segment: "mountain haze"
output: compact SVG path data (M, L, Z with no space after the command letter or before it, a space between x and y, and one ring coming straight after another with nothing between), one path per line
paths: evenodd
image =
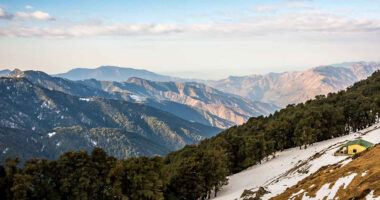
M177 82L160 82L147 80L134 77L125 82L117 82L89 80L82 81L83 84L87 84L88 86L97 87L108 92L132 93L142 98L149 98L161 100L166 100L186 105L206 111L211 114L228 121L232 124L240 124L245 122L250 116L267 115L275 111L278 107L274 105L258 102L249 101L236 95L233 95L219 91L203 84L194 82L187 82L183 83Z
M313 68L304 72L295 72L271 73L264 75L253 75L237 77L232 76L218 81L209 81L208 85L222 91L232 93L244 97L253 101L258 101L272 103L279 106L284 107L289 104L303 102L309 99L313 99L317 95L325 95L331 92L335 92L346 88L355 82L366 78L379 68L380 70L380 63L373 63L360 62L352 64L352 63L335 64L339 67L329 66L324 66Z
M150 80L157 81L184 81L184 79L167 76L159 74L145 70L131 68L127 68L112 66L102 66L94 69L84 68L76 68L69 71L65 73L57 74L53 75L53 76L65 78L72 80L97 79L96 80L119 81L125 81L132 77L137 77Z

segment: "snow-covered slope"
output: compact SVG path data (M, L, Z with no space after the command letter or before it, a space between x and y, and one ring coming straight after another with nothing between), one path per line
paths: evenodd
M265 194L260 198L264 199L268 199L282 193L287 189L306 177L315 172L322 167L340 162L344 165L351 161L351 158L344 156L334 156L333 154L347 141L360 137L375 144L380 142L380 124L376 124L368 128L359 132L317 143L305 149L293 148L277 153L275 158L270 159L270 160L259 165L256 165L242 172L230 176L228 185L224 186L215 199L220 200L228 200L239 199L243 192L246 190L256 191L261 187L270 192Z

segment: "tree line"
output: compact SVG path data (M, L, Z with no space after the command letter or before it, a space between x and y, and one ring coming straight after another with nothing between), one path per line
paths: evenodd
M259 164L265 159L272 156L278 151L293 147L306 148L313 143L341 136L367 127L379 121L380 105L380 70L367 79L361 81L342 91L318 96L313 100L295 105L291 105L266 117L262 116L250 118L245 124L232 127L211 138L203 140L200 144L189 145L180 150L170 153L164 157L142 157L119 160L106 154L104 150L96 147L90 155L86 151L64 153L58 160L54 161L42 159L34 159L26 161L23 167L17 167L18 159L7 159L6 166L0 166L0 199L120 199L137 200L141 199L154 200L166 199L171 200L183 200L206 199L216 195L223 185L228 182L227 176L240 171L252 165Z

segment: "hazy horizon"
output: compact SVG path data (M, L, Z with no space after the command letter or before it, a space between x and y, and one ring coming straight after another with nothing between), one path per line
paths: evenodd
M368 62L368 63L373 62L380 62L378 61L347 61L347 62L324 64L297 69L295 68L289 68L292 70L288 70L279 68L279 71L271 71L270 69L266 69L269 71L259 72L253 72L247 71L229 73L223 73L223 75L215 76L209 76L213 74L213 71L209 70L197 71L153 71L146 68L138 68L131 66L125 66L107 65L103 65L91 67L74 67L64 71L50 73L39 69L31 68L24 68L26 69L20 68L4 68L0 67L0 71L3 70L10 70L19 69L24 71L27 70L31 70L42 71L51 75L69 72L71 70L80 68L87 69L95 69L104 66L108 66L124 68L129 68L141 70L146 70L155 73L175 77L187 79L213 80L218 80L230 77L231 76L238 76L261 75L265 75L271 73L276 73L297 72L301 72L306 71L315 67L323 66L340 64L345 63Z

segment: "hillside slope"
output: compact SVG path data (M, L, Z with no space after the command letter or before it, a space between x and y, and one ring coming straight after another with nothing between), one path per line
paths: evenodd
M360 80L365 79L378 69L380 69L380 63L372 63L361 62L352 64L348 67L344 67L324 66L313 68L304 72L271 73L264 75L255 75L236 77L230 77L217 81L212 81L208 82L208 85L222 91L224 91L239 95L253 101L258 101L272 103L279 106L284 107L289 104L303 102L309 99L313 99L317 95L325 95L331 92L336 92L345 88Z
M12 77L24 77L33 83L48 89L59 91L72 95L84 97L95 97L117 99L133 102L150 106L173 114L186 120L220 128L227 128L235 124L234 123L214 115L204 110L180 103L175 102L173 101L157 99L154 97L141 96L131 91L105 91L100 85L104 82L93 79L84 82L80 81L73 81L66 79L57 77L53 77L43 72L37 71L21 71L16 69L7 76Z
M115 132L119 139L123 135L129 136L128 133L134 133L156 144L155 146L148 143L143 147L148 149L152 147L160 146L164 147L158 154L183 147L184 145L198 142L204 138L213 136L221 130L219 129L197 123L190 122L164 111L156 109L152 107L120 100L96 98L84 98L46 89L33 84L24 78L0 78L0 108L2 111L0 114L0 127L4 127L16 129L29 132L31 134L43 134L44 137L58 127L67 128L75 126L82 127L73 133L84 135L92 134L97 135L107 132ZM126 152L115 156L122 157L141 154L133 153L130 155ZM105 128L100 132L93 128ZM73 150L80 150L80 148L74 148ZM90 133L85 130L92 130ZM41 137L34 137L38 140ZM147 151L154 152L152 149Z
M187 105L198 109L206 111L212 115L216 116L233 124L240 124L245 122L248 118L252 116L267 115L275 111L278 107L274 105L258 102L253 102L240 97L219 91L203 84L192 82L183 83L175 82L159 82L147 80L139 78L132 78L125 82L115 82L103 81L99 82L95 80L87 80L80 82L89 86L100 88L108 92L132 93L143 98L149 98L161 100L165 100Z
M380 199L380 161L376 158L380 158L380 145L378 145L364 152L357 158L348 163L342 164L340 163L331 165L321 168L316 172L307 177L288 189L283 193L271 199L273 200L292 199L316 200L325 198L328 199L344 200L349 199Z
M359 132L321 142L316 143L306 149L293 148L277 153L275 157L264 163L256 165L241 172L230 176L228 185L224 186L222 190L215 199L222 200L228 200L238 198L242 196L243 192L246 194L245 198L254 197L254 192L258 191L261 186L269 193L263 195L260 199L269 199L278 195L296 184L303 179L309 176L321 168L338 163L345 164L353 160L345 156L334 156L333 154L345 143L358 137L361 137L366 140L376 143L380 143L380 124L376 124ZM278 198L281 199L288 199L286 198Z

